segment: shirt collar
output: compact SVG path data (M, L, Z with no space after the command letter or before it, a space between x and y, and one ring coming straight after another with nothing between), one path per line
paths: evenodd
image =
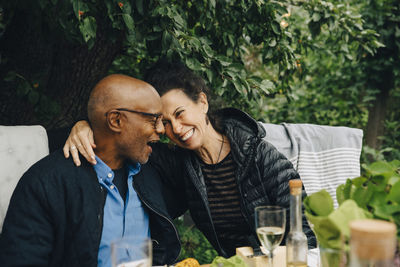
M102 181L106 183L111 184L113 180L114 176L114 173L112 169L106 164L97 156L95 156L96 162L97 162L93 167L97 174L100 183L100 181ZM136 175L140 170L141 168L141 163L136 163L130 162L127 164L128 168L128 177Z
M141 164L137 162L138 163L129 162L128 165L128 177L131 176L133 176L137 174L141 169Z

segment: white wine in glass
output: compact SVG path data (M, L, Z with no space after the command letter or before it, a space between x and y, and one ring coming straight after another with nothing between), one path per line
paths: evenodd
M280 244L283 238L284 234L284 228L278 227L261 227L256 229L257 233L257 234L260 241L263 247L265 247L268 251L273 250Z
M273 267L273 252L276 247L281 243L284 235L286 223L286 214L285 209L278 206L261 206L255 208L255 222L257 235L264 249L268 251L269 255L268 256L269 266Z

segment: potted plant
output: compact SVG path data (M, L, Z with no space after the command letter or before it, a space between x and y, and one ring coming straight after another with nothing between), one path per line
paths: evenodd
M348 180L337 188L336 194L339 205L338 209L334 209L332 199L328 192L324 190L312 194L304 199L305 213L313 228L322 251L328 250L333 251L348 251L348 243L350 232L348 223L355 219L361 219L372 218L390 221L394 222L399 230L400 224L400 161L396 160L391 162L379 161L373 163L369 165L363 165L364 173L362 176ZM326 258L321 257L322 264L326 263L333 267L343 264L341 257L342 253L328 253ZM398 230L397 236L400 240L400 235Z

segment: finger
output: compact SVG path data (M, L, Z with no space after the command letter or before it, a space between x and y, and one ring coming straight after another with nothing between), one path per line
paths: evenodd
M67 141L64 146L63 149L63 151L65 158L69 158L70 153L69 152L69 146L68 141Z
M79 155L79 153L85 158L86 159L88 159L88 155L84 147L81 143L77 143L76 147L78 152L80 152L77 154Z
M94 157L95 156L91 157L91 153L95 154L94 153L93 150L90 145L90 142L88 140L84 140L83 143L84 144L79 144L78 147L79 152L84 156L86 160L92 164L96 164L96 162Z
M96 148L96 143L95 145L93 132L91 129L88 135L89 139L89 145L90 145L87 149L89 155L93 161L93 164L96 164L95 155L94 150L92 149Z
M85 158L90 162L93 164L96 164L95 154L91 145L90 141L86 140L83 144L83 148L85 151Z
M79 157L78 151L76 147L75 146L71 146L70 148L70 152L72 156L74 162L76 166L80 166L81 164Z
M78 144L79 144L78 147L80 153L84 156L87 161L93 164L96 164L95 155L95 154L91 145L91 142L89 134L91 131L91 129L88 133L84 134L80 133L76 135L74 139L76 140L75 143Z
M92 148L96 148L96 143L95 145L93 131L91 130L88 135L89 137L89 138Z

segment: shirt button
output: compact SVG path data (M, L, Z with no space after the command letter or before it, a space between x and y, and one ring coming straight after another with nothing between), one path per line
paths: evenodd
M112 173L108 173L109 174L107 175L110 179L112 177Z
M110 189L113 190L115 186L113 184L112 186L111 184Z

